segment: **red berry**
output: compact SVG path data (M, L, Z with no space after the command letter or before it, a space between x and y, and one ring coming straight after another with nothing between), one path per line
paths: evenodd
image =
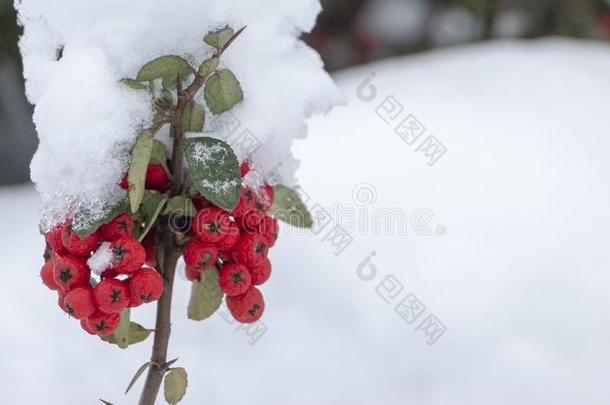
M201 242L210 243L218 242L223 236L227 234L230 222L228 214L220 209L210 207L212 208L206 208L198 212L193 221L193 230L196 236Z
M256 287L250 287L244 294L232 297L227 297L227 306L232 315L238 322L245 323L254 323L262 316L265 306L262 294Z
M158 164L152 164L148 166L146 176L146 188L156 190L162 193L166 193L170 189L171 185L170 180L165 169L162 165Z
M72 289L72 288L82 286L89 283L91 275L90 269L88 268L86 264L77 258L70 256L64 256L57 260L53 269L53 277L56 283L61 289L62 291L66 292Z
M68 311L64 303L65 295L65 294L63 291L59 290L58 293L58 305L64 312L68 313Z
M123 190L129 190L128 173L126 172L120 182L119 185Z
M119 313L124 309L128 307L130 300L127 282L112 278L107 278L98 283L94 288L94 293L95 301L98 307L102 312L110 314L111 313Z
M252 208L248 210L240 217L237 220L242 228L252 232L256 232L260 226L264 219L266 215L264 211Z
M59 259L53 257L47 261L43 266L40 273L43 282L49 289L54 290L59 290L60 288L54 278L53 271L55 266L55 262Z
M62 232L62 242L64 246L70 254L83 257L88 256L97 249L100 243L100 241L97 231L84 238L81 238L74 232L70 223L66 223L63 227Z
M91 335L96 335L96 330L90 326L87 320L88 319L82 319L80 322L81 328Z
M146 259L145 264L150 267L155 267L157 263L156 238L156 228L152 228L142 241L142 245L145 249L146 253Z
M261 212L266 213L269 209L272 203L273 193L272 188L270 193L267 187L269 186L264 186L254 194L254 209Z
M226 233L216 244L217 249L227 251L232 250L238 240L240 236L240 230L238 226L234 222L230 222L227 228Z
M185 271L186 278L190 281L194 282L198 281L197 282L201 281L202 277L202 272L196 269L186 266Z
M260 224L257 231L262 236L269 247L273 247L274 246L278 236L279 228L278 220L274 217L266 216Z
M226 250L220 251L219 249L219 259L222 260L222 263L231 263L235 262L232 251L224 251Z
M73 289L66 294L64 300L64 304L67 311L70 316L76 319L82 319L87 318L93 314L96 310L95 300L93 296L93 289L89 286L81 286Z
M267 258L265 258L261 265L254 267L250 268L250 272L252 281L252 285L260 285L265 283L270 277L272 268L270 260Z
M254 193L251 189L246 187L242 187L240 193L240 197L239 201L237 205L231 213L232 216L238 219L245 215L245 213L254 208Z
M215 266L218 258L218 250L212 245L206 244L196 241L189 241L184 248L184 259L187 266L188 267L199 272L209 270Z
M204 197L200 195L196 195L192 200L195 206L198 211L212 206L212 203L210 202Z
M114 278L120 275L120 273L116 270L111 268L103 271L100 277L102 279L110 278Z
M264 219L269 208L271 206L269 198L266 193L264 188L257 193L252 192L251 197L251 201L247 209L238 216L237 217L242 228L255 232Z
M125 237L131 237L134 227L134 222L128 214L124 213L116 217L108 223L101 226L99 231L103 240L108 241L114 241L120 238Z
M240 174L242 178L246 176L249 173L250 169L250 165L248 161L243 161L240 166Z
M136 306L158 300L161 296L163 291L164 285L162 277L153 269L143 268L136 273L129 279L128 283L130 294L131 305Z
M140 269L146 260L146 251L139 241L130 237L124 237L112 242L110 249L112 250L113 256L113 265L112 270L120 274L132 274Z
M120 314L107 314L101 311L97 311L91 316L86 320L87 325L87 329L94 331L95 334L99 336L106 336L114 332L118 328L120 321Z
M274 199L274 191L273 187L266 183L263 187L264 204L266 205L267 210L273 205Z
M264 239L261 235L251 233L247 233L241 235L234 249L234 256L236 261L250 268L258 266L262 263L268 252L268 246Z
M45 234L45 239L48 244L53 251L59 255L64 255L68 253L66 249L63 245L62 238L63 224L58 224L46 233Z
M251 277L249 271L245 266L238 264L225 264L219 272L219 282L221 290L228 296L236 296L245 293L251 285Z

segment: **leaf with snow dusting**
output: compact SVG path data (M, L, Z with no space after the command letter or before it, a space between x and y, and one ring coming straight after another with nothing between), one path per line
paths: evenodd
M197 190L208 200L217 206L227 211L233 210L239 201L241 181L239 163L231 147L226 143L220 140L207 137L185 139L183 148L190 175Z

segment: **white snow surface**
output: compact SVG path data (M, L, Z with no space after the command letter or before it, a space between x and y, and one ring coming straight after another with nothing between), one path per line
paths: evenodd
M374 210L397 207L409 215L422 206L434 212L431 236L352 232L354 242L338 257L323 232L296 237L285 225L271 256L274 268L271 280L262 288L267 306L263 319L268 331L251 347L246 333L217 315L201 324L185 319L190 286L181 275L176 282L172 340L169 355L189 371L189 385L184 404L414 404L421 405L506 404L605 405L610 394L609 373L610 254L607 233L610 226L610 172L607 101L610 90L610 46L562 39L531 42L502 42L446 50L369 65L338 74L338 81L351 104L311 123L311 135L294 150L303 163L298 173L311 205ZM122 393L136 370L149 356L151 340L123 351L89 336L57 308L56 295L43 287L38 275L44 243L37 232L37 197L29 187L0 189L0 281L5 288L0 297L4 329L0 336L4 365L0 370L0 404L95 404L99 397L117 405L137 403L141 382L125 397ZM374 111L387 95L394 95L408 113L412 114L447 147L447 152L433 167L429 166L423 153L404 143ZM395 313L395 306L411 291L427 306L421 318L409 326ZM431 347L417 325L431 313L446 325L448 331ZM390 274L405 287L391 304L384 302L375 289ZM366 103L356 96L356 88L373 72L377 99ZM147 327L153 327L154 305L134 310L134 319ZM372 271L364 262L372 250L377 275L368 283L357 276L357 269ZM440 237L436 232L442 224L447 232Z
M227 25L237 29L247 25L246 30L223 56L221 64L233 70L242 84L246 99L233 111L217 118L239 124L220 130L203 129L210 135L227 139L241 158L250 158L264 175L280 176L288 183L294 182L294 171L297 165L290 152L293 140L306 135L305 119L313 114L327 110L342 97L323 68L319 56L298 38L312 28L320 9L319 0L272 0L254 3L248 0L135 0L127 2L116 0L85 2L77 0L17 0L16 5L24 31L21 46L28 99L35 107L34 119L41 144L31 164L31 177L42 197L42 226L47 228L65 218L78 206L90 212L99 212L105 203L118 201L124 194L117 185L128 166L128 153L140 129L148 124L152 118L148 95L127 88L118 82L123 78L136 76L139 69L147 62L162 55L175 54L185 57L196 66L213 52L202 40L208 31ZM246 138L255 140L252 148L244 150L241 146ZM208 112L208 123L214 121Z

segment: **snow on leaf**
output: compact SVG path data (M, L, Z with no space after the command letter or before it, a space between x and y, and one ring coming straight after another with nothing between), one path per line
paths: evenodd
M95 232L101 225L110 221L121 213L128 211L129 207L127 198L124 198L113 204L111 200L102 202L95 206L80 204L76 210L73 220L73 228L79 237L83 238Z
M205 137L185 139L183 148L188 168L195 187L204 197L217 206L227 211L233 210L239 201L241 180L238 161L230 146L221 140Z

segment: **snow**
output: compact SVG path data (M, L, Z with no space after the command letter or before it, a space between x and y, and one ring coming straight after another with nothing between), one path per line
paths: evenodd
M248 155L266 176L278 172L287 183L294 182L294 173L297 163L291 156L290 149L294 139L304 137L306 133L305 119L315 113L326 111L342 98L324 69L319 56L298 38L312 28L320 8L318 0L275 0L257 4L244 0L176 0L97 1L93 4L75 0L16 0L24 33L21 43L28 99L35 107L34 120L41 144L31 164L31 177L42 197L42 224L44 229L62 220L77 208L92 212L100 211L104 204L117 202L124 194L117 185L128 166L128 153L139 131L151 121L150 101L146 94L126 88L119 80L126 77L133 78L145 63L161 55L176 54L198 64L213 52L202 40L206 32L227 24L235 28L247 25L247 29L223 56L221 66L232 69L240 81L246 98L231 114L240 124L229 143L237 148L243 133L253 134L259 146ZM167 129L158 136L167 142Z
M111 243L107 242L103 242L94 254L87 260L87 264L93 273L97 275L101 275L104 271L112 267L113 257L113 253L111 247Z
M252 335L218 315L201 324L186 320L189 285L181 274L176 283L171 356L189 371L190 381L185 403L227 404L260 403L283 404L416 404L421 405L581 403L600 405L607 403L610 356L606 348L609 338L610 286L607 230L610 226L610 173L607 105L610 46L562 39L531 42L496 42L387 61L340 73L337 77L351 104L313 121L307 142L298 142L294 153L304 162L298 173L311 207L341 205L339 212L366 210L370 223L380 211L398 208L414 220L406 234L353 231L353 243L336 257L328 232L340 218L306 236L292 236L285 226L271 255L274 276L263 289L267 306L263 321L267 331L251 346ZM37 195L26 187L0 189L0 282L7 287L1 296L4 326L0 341L5 357L0 377L7 388L0 391L0 403L94 403L99 397L118 405L136 402L141 383L126 397L121 394L134 373L149 357L150 341L122 351L86 335L57 308L56 296L44 288L38 277L43 243L37 232ZM427 129L413 145L407 145L393 129L410 113ZM410 292L426 306L422 316L409 326L394 310ZM418 324L433 313L448 329L432 346ZM435 135L448 150L433 166L419 146L428 135ZM379 103L392 94L404 109L392 121ZM135 320L150 328L154 321L153 305L133 311ZM384 302L392 285L404 287L391 303ZM360 84L374 72L373 88ZM420 221L420 214L433 214L432 222Z

